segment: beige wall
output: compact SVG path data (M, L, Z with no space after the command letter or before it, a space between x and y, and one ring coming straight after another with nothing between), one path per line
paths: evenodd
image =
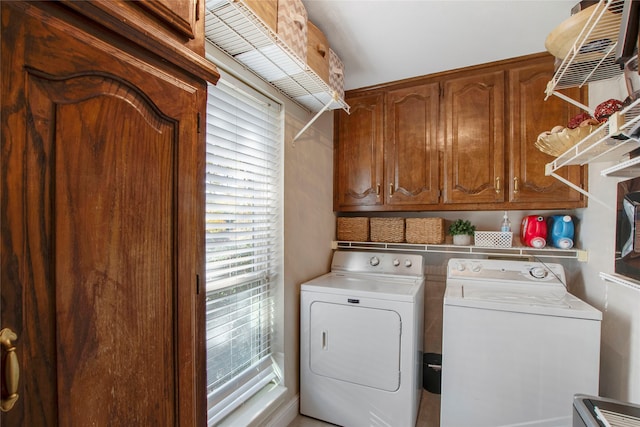
M309 117L299 118L288 115L285 133L284 204L285 247L284 252L284 298L285 372L285 384L292 394L298 394L299 358L299 315L300 285L304 282L329 271L332 252L331 243L335 236L335 217L332 209L333 185L333 113L329 112L323 114L294 144L291 139L306 123Z

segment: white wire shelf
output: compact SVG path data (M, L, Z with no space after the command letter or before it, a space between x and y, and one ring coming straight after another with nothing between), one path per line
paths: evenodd
M313 112L338 109L343 109L349 113L349 107L343 99L307 65L305 59L298 57L290 47L251 10L242 1L226 0L206 0L205 37L223 51L280 91L295 102Z
M571 165L583 165L594 162L618 160L624 155L635 149L640 147L640 143L636 137L631 137L635 132L635 128L640 126L640 98L627 107L611 116L608 121L602 125L593 132L546 166L546 173L549 175L564 166Z
M625 286L636 291L640 291L640 282L636 281L620 275L616 274L611 274L600 272L600 278L603 280Z
M469 254L508 257L517 257L530 256L540 258L574 259L583 262L588 261L588 254L586 251L577 249L567 249L547 248L537 249L529 247L519 246L515 246L507 248L501 247L464 246L448 244L420 244L398 243L366 242L344 241L334 241L332 245L333 249L385 250L390 251L443 253L450 254Z
M636 157L621 162L615 165L608 168L602 170L601 173L602 176L616 177L635 177L640 176L640 157Z
M573 87L581 87L588 83L612 78L621 75L621 67L616 61L616 48L624 3L624 0L600 0L593 8L593 12L567 55L563 60L547 87L547 98L553 94L558 89Z

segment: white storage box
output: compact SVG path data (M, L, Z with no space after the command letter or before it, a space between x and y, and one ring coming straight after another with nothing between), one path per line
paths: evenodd
M512 247L513 232L504 232L482 231L476 231L474 234L474 242L475 246L488 247Z

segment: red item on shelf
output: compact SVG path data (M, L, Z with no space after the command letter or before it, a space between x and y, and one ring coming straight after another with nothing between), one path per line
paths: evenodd
M597 120L601 122L606 122L613 113L622 109L623 105L621 101L614 99L610 99L605 101L600 104L595 108L594 115Z
M569 121L567 127L570 129L574 129L580 126L580 124L584 121L592 118L592 116L588 113L584 112L578 114L571 119Z

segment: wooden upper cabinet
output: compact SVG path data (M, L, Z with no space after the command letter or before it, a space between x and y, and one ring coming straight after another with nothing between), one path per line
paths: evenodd
M545 176L545 165L554 159L533 146L539 134L558 125L566 126L570 118L581 112L578 108L555 96L545 101L545 89L554 72L554 58L547 54L536 54L524 57L411 79L378 87L347 92L346 102L352 106L352 115L336 111L335 211L378 211L546 209L568 209L586 206L586 197L552 176ZM573 166L560 169L557 174L587 190L586 167ZM569 97L587 103L587 88L562 91Z
M384 96L382 92L373 94L346 99L350 106L350 115L342 111L337 113L337 140L334 151L335 169L334 206L335 210L351 209L357 207L377 206L383 203L383 144Z
M152 12L155 15L169 28L176 32L190 39L194 39L197 33L196 28L196 21L200 14L196 9L198 2L197 0L138 0L138 4ZM200 3L204 4L204 0Z
M439 200L439 156L437 139L438 129L439 83L431 83L387 92L386 107L385 174L385 204L391 206L426 204L437 204Z
M554 59L550 54L508 70L510 127L509 132L510 149L509 202L513 204L523 204L532 209L542 206L549 208L568 208L583 207L586 199L580 193L553 177L545 175L545 165L553 160L553 157L538 150L534 145L540 133L551 129L557 125L566 126L569 120L581 111L570 103L554 96L544 100L544 91L554 72ZM583 188L586 183L586 167L572 166L560 169L556 174ZM586 91L575 88L563 91L564 94L575 100L586 103Z
M73 10L87 18L138 45L203 78L211 83L216 83L219 77L216 67L205 58L205 37L204 32L205 0L102 0L92 1L60 0L62 5Z
M504 71L491 71L458 78L449 78L444 83L443 115L445 152L444 175L444 204L499 203L504 200Z

